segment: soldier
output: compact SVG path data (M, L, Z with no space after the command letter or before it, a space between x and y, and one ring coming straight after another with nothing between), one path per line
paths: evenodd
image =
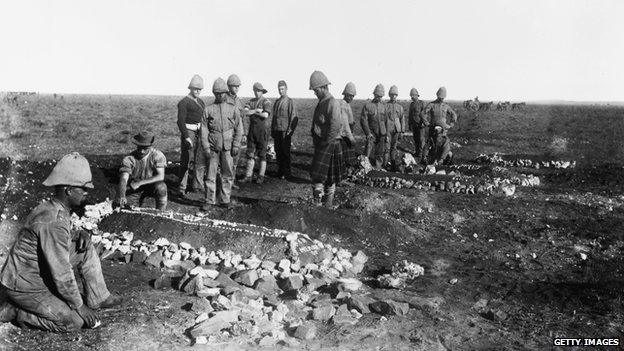
M412 132L415 146L414 156L418 162L423 162L423 154L427 143L429 126L429 120L425 118L426 116L422 114L424 107L423 101L419 99L419 92L413 87L410 92L410 96L412 101L409 108L408 119L409 128Z
M199 96L204 85L202 77L198 75L194 75L189 84L189 94L179 101L178 105L178 119L177 123L181 134L181 155L178 190L182 196L186 192L190 175L192 186L197 191L200 187L203 180L204 172L204 165L197 165L196 150L198 142L199 131L199 127L205 108L205 103Z
M229 208L231 191L234 176L233 169L233 157L238 156L243 127L239 109L228 97L228 88L223 78L219 78L214 82L212 90L215 97L215 102L207 107L205 116L202 120L200 131L201 146L207 160L209 160L207 174L207 179L205 183L205 202L200 210L207 211L210 205L216 204L216 192L218 191L222 207ZM221 181L217 190L217 172L220 167Z
M353 100L356 93L356 89L354 83L348 81L343 91L343 100L340 100L342 125L340 134L342 138L341 142L342 146L343 155L347 169L348 170L355 165L356 161L355 140L353 136L353 128L355 124L352 109L350 104Z
M280 179L291 178L291 139L298 123L298 119L296 107L293 100L287 94L287 83L281 79L278 83L278 90L280 97L273 106L273 112L271 128L271 133L274 140L278 170L277 174Z
M383 84L378 84L375 88L373 93L374 97L371 101L366 102L362 110L360 123L363 131L366 137L366 148L365 153L378 170L381 169L387 141L387 116L386 107L381 98L385 95Z
M253 86L254 96L244 108L244 114L250 117L249 128L247 136L247 148L246 155L248 159L247 164L246 174L241 183L249 183L252 179L255 163L255 157L258 157L260 163L258 176L256 182L259 184L263 183L267 165L266 156L267 152L268 134L267 120L272 111L271 105L270 101L263 96L268 91L262 87L262 83L256 82Z
M93 189L92 176L87 160L78 153L72 153L65 156L59 161L42 185L54 187L54 197L40 204L31 212L10 251L0 274L3 293L8 299L2 305L2 321L12 321L21 326L56 332L76 331L84 325L90 328L98 327L100 320L95 310L115 306L122 302L121 297L111 294L108 290L102 274L100 260L90 238L90 233L85 231L73 232L69 212L84 206L88 189ZM74 270L78 271L82 284L82 292L84 301L74 275Z
M314 147L314 153L310 173L313 186L313 198L316 205L324 205L332 209L336 184L341 181L343 173L343 165L341 145L341 109L340 104L331 94L328 89L329 81L321 71L314 71L311 76L309 89L313 90L319 101L314 111L311 131Z
M155 137L152 133L143 131L133 137L132 141L136 146L136 150L124 158L120 170L120 178L118 192L118 202L119 206L124 207L129 204L133 205L137 203L136 198L138 198L138 205L142 206L145 198L149 196L154 198L156 202L156 209L165 210L167 205L167 187L164 181L166 163L166 158L162 152L152 147ZM126 198L127 192L131 198L130 201Z
M240 78L236 74L232 74L227 78L228 92L227 99L238 109L241 117L243 129L243 137L246 130L242 116L244 107L241 100L237 95L241 84ZM233 156L233 176L232 189L238 189L238 186L235 184L238 164L241 153L240 152L235 156Z
M388 116L388 122L387 131L389 143L386 147L386 152L384 156L384 162L387 167L390 160L390 166L392 170L395 170L397 166L397 149L398 143L407 128L405 119L403 106L397 101L398 91L398 87L394 85L390 87L389 94L390 99L386 104L386 109Z
M447 135L443 132L443 128L439 126L436 126L431 137L431 149L430 153L431 159L432 164L436 165L441 164L451 164L453 155L450 146L450 142Z
M457 121L457 114L444 100L446 97L446 88L441 86L436 93L437 99L427 104L423 111L423 118L430 121L429 135L430 135L428 147L425 152L423 158L426 158L429 152L429 148L433 148L434 144L433 136L447 136L448 129L454 126ZM436 133L435 128L437 126L442 128ZM450 124L446 121L448 117L452 118ZM450 143L447 137L445 140Z

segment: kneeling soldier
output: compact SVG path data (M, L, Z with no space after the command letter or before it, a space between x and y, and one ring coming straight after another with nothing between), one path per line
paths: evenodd
M142 206L146 197L154 197L156 204L156 208L160 210L165 210L167 205L167 187L164 181L166 162L166 158L162 152L152 147L155 137L152 133L143 131L133 137L132 141L136 146L136 150L124 158L120 170L121 175L120 177L118 193L118 202L121 207L128 205L135 205L138 197L138 206ZM130 196L130 201L126 198Z
M206 193L205 202L202 207L202 211L207 211L209 205L216 205L216 194L218 190L222 207L229 208L231 191L234 178L233 157L238 156L243 128L239 109L227 95L228 88L224 79L218 78L213 85L213 93L215 97L215 102L207 107L205 116L201 121L200 136L202 149L209 161L205 185ZM217 190L217 173L220 168L221 181Z

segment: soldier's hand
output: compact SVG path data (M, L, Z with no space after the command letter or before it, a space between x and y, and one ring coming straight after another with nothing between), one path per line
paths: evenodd
M91 235L88 231L82 230L78 233L77 247L77 251L80 252L84 252L90 244L91 242Z
M124 208L127 204L127 200L126 197L121 197L119 200L119 204L120 208Z
M232 157L236 157L239 153L239 148L237 147L232 147L231 151L231 155Z
M96 324L99 320L99 319L95 311L91 309L84 304L80 307L76 311L79 315L84 321L86 325L90 328L96 325Z
M193 147L193 143L191 138L187 137L185 140L189 147Z
M131 182L129 185L132 190L137 190L140 186L139 182Z

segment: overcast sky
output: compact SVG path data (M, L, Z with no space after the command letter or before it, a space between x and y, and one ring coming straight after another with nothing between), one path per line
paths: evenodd
M236 72L244 82L239 95L252 96L252 83L259 80L275 97L277 80L284 79L289 83L290 96L314 98L307 88L311 71L322 70L332 82L331 91L338 97L347 81L355 82L359 98L369 98L376 83L399 86L399 98L408 99L409 88L416 87L424 99L431 99L440 85L447 86L449 99L467 99L478 95L482 101L504 99L521 100L554 99L593 101L624 101L624 1L544 1L361 1L166 1L162 0L34 1L4 1L0 14L1 46L0 57L0 91L36 91L40 92L184 95L191 76L197 73L205 78L208 95L214 78Z

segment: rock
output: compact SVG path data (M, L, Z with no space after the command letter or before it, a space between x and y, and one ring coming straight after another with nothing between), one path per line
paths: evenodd
M222 295L219 295L215 298L213 298L212 303L212 307L216 310L222 311L223 310L229 310L232 308L232 304L230 300L226 297Z
M158 268L160 268L163 260L164 258L161 251L157 251L148 256L144 263L147 265L152 266Z
M236 290L238 291L235 291L231 294L228 297L233 305L239 303L246 304L249 300L240 290Z
M147 259L148 257L146 253L142 251L134 251L132 254L132 256L131 261L137 263L144 263Z
M409 309L409 303L402 303L391 300L385 300L383 301L377 301L369 305L370 309L374 312L383 315L404 315L408 313Z
M337 280L337 286L339 291L344 291L355 292L359 290L362 286L362 282L357 279L353 278L342 278Z
M238 321L238 315L237 311L221 311L215 312L212 317L194 326L190 331L191 336L195 338L199 336L204 336L214 334L219 332L223 329L230 327L230 324Z
M291 263L290 260L286 259L282 259L279 263L278 265L278 269L282 272L290 272L290 267Z
M208 338L207 340L206 336L201 335L197 337L196 336L194 344L197 345L204 345L208 343Z
M186 281L182 280L180 282L179 290L183 291L190 294L196 294L198 290L199 291L204 289L203 280L201 276L194 276L196 277L192 277L185 280Z
M192 311L199 314L203 313L207 313L208 314L214 311L210 303L207 299L203 298L200 298L193 302L191 307L191 311Z
M309 292L317 290L320 287L326 285L326 281L322 279L315 278L314 276L310 275L306 275L305 280Z
M240 321L238 322L233 324L229 330L231 334L235 336L246 335L252 334L253 326L251 322L249 321Z
M295 329L294 337L304 340L310 340L316 337L317 330L316 325L310 322L307 322L297 327L296 331Z
M243 295L250 299L254 300L259 298L262 297L262 294L258 291L252 288L246 287L244 286L240 288Z
M206 277L205 276L202 280L205 287L213 288L216 287L217 287L221 284L217 281Z
M255 254L254 254L248 258L244 260L243 259L243 264L249 269L254 269L254 270L258 268L262 262L261 260L257 258Z
M167 274L162 274L161 276L154 281L154 288L156 289L169 288L172 286L171 277Z
M268 260L264 260L266 261L262 261L261 266L261 268L267 270L271 270L275 269L276 265L276 263L272 261Z
M268 335L267 335L257 340L258 347L259 346L265 347L274 346L276 342L276 341L274 338Z
M328 305L320 306L313 309L313 319L315 320L326 321L330 319L334 315L336 310L334 306L330 304Z
M280 290L274 277L270 276L258 279L254 285L254 289L255 289L260 293L263 295L271 295L280 292Z
M216 278L215 280L219 283L219 287L224 288L230 288L230 290L240 290L240 285L229 277L229 276L223 273L220 273Z
M369 309L370 304L376 301L372 298L367 296L359 295L353 295L347 299L347 305L349 309L354 309L363 314L370 313L370 307Z
M354 325L358 323L358 319L349 314L350 315L334 315L332 318L332 323L336 325Z
M258 279L258 275L255 269L246 269L248 270L244 270L234 273L232 277L234 281L249 287L253 286L254 284Z
M220 295L221 289L219 288L203 288L195 292L198 297L204 298L209 297L214 297L218 295Z
M303 286L303 280L302 276L297 274L298 275L291 275L287 277L282 280L280 286L284 291L297 290L301 289Z

